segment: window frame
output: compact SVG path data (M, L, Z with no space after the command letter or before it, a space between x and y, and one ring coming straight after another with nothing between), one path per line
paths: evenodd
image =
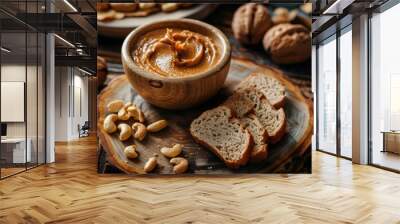
M348 32L352 32L352 23L350 23L345 26L341 28L336 30L336 32L324 39L320 41L316 44L316 54L315 52L316 60L316 66L315 70L316 74L316 97L314 98L316 107L315 109L316 123L316 151L322 152L331 155L348 160L352 161L352 158L342 155L341 150L341 128L340 109L340 105L341 101L340 92L341 71L340 62L340 37ZM334 153L325 150L320 148L319 137L319 115L318 111L319 107L319 98L317 97L319 94L319 87L320 83L319 76L319 50L321 43L325 42L329 42L332 41L336 41L336 62L335 60L336 66L336 152ZM347 19L346 17L342 19ZM331 37L335 36L335 38Z
M373 143L372 120L372 115L373 117L372 108L372 89L373 91L372 84L372 53L373 53L372 48L372 19L374 14L381 14L395 6L397 6L400 2L399 0L389 0L378 7L368 11L368 29L367 33L368 43L368 47L367 62L368 66L367 70L368 88L368 117L368 153L367 151L368 157L368 165L385 170L397 173L400 173L400 170L394 169L389 167L374 163L373 160Z
M25 35L25 59L25 66L24 109L24 125L25 133L24 137L25 143L25 165L23 170L4 176L2 172L2 168L0 165L0 180L2 180L38 167L47 163L47 90L47 42L47 32L44 32L24 23L24 29L16 31L0 30L0 47L2 44L2 34L11 33L20 33L21 35ZM36 125L36 136L32 137L37 139L36 152L36 162L28 165L27 151L28 145L28 126L27 107L27 103L28 63L28 34L36 34L36 58L35 62L36 68L36 104ZM38 113L39 107L39 83L38 79L39 71L38 66L42 66L42 83L44 89L42 95L44 98L42 99L44 116L40 118ZM39 136L39 119L42 119L44 131L43 132L43 142L42 149L43 155L41 155L43 162L39 162L39 146L38 142ZM0 83L1 81L2 54L0 52ZM39 48L39 36L43 37L40 40L42 45L42 49ZM39 55L45 63L39 64ZM1 157L2 147L0 143L0 159ZM11 15L6 11L0 8L1 11ZM39 11L38 5L36 5L36 11ZM17 18L12 16L12 18L19 22ZM25 3L25 11L27 11L27 6ZM22 2L27 3L27 0Z

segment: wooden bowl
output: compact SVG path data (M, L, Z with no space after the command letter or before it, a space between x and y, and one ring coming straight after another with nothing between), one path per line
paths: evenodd
M231 55L231 48L227 37L218 29L210 25L197 20L187 19L179 19L177 20L165 20L144 25L136 29L129 34L125 40L122 47L122 59L124 70L131 85L145 100L152 104L165 109L186 109L197 105L205 101L216 94L223 85L226 79L229 70ZM180 77L167 77L152 73L141 68L133 60L132 55L135 44L141 36L153 30L162 28L176 28L185 29L205 35L213 39L221 52L220 60L206 71L198 74Z

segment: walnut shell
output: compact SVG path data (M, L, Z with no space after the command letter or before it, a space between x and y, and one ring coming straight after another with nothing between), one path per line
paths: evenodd
M110 7L109 3L97 3L96 6L96 10L99 11L106 11L110 9Z
M240 43L245 44L253 45L259 43L267 30L272 26L272 22L267 8L260 4L252 3L247 3L238 8L234 14L232 23L232 27L233 33L235 37Z
M280 24L275 26L268 31L265 35L263 40L263 44L264 48L270 55L273 61L279 64L289 64L302 62L310 58L311 54L311 39L310 32L307 28L302 25L297 24L295 25L287 23L288 24Z
M273 13L272 20L275 25L277 24L288 23L290 22L289 12L288 9L281 7L279 7L275 9Z

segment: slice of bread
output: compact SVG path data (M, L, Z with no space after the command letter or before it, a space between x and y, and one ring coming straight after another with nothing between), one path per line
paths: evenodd
M241 92L236 92L227 99L222 105L229 107L235 114L239 118L243 117L248 113L254 108L255 104L251 98L249 98L249 94L250 94L248 90L245 90Z
M249 88L245 89L241 89L236 92L228 99L226 104L234 113L239 114L243 114L242 111L247 111L244 116L237 116L240 118L248 117L251 113L255 114L264 129L266 129L272 143L279 141L286 131L286 119L285 114L283 108L277 109L271 105L269 101L263 93L257 89L253 88ZM247 101L252 101L253 108L250 110L248 110L249 104ZM240 97L237 95L241 95Z
M270 142L275 143L279 141L283 136L286 132L286 118L284 110L282 108L278 109L272 106L266 98L262 98L259 103L254 109L254 113L262 125L267 131L269 136L269 140Z
M241 91L244 89L248 89L255 88L260 91L266 96L268 100L275 108L279 108L283 107L285 99L285 88L281 83L280 81L270 76L260 73L252 73L244 80L238 85L237 90L237 91Z
M267 146L266 142L267 140L268 134L266 130L261 124L258 119L254 114L249 114L257 104L259 104L263 94L255 89L243 89L242 91L236 92L223 103L225 105L231 109L240 120L244 126L249 132L252 136L254 143L254 145L251 151L250 162L255 163L265 160L267 156Z
M250 156L250 162L253 163L257 163L262 161L266 159L267 157L267 145L266 143L268 138L268 134L267 132L254 114L248 114L250 115L244 117L240 119L242 123L252 136L254 141L254 145Z
M231 109L225 106L219 106L215 108L204 112L191 123L190 130L191 134L195 140L195 141L211 150L215 154L230 168L238 168L241 166L246 165L249 159L253 144L253 140L248 130L243 127L239 119L233 117Z

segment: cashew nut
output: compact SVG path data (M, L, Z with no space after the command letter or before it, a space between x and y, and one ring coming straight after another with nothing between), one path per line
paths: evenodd
M138 153L136 151L136 145L129 145L131 146L127 146L124 150L124 154L128 157L126 158L133 159L134 159L138 157Z
M140 140L138 141L142 141L145 137L147 133L146 126L141 123L140 123L137 122L132 125L132 133L135 139Z
M109 114L105 119L103 125L104 130L108 133L114 133L117 129L117 127L115 123L118 119L118 118L116 114Z
M114 100L112 101L107 104L107 108L110 113L117 113L123 106L124 108L124 102L121 100Z
M144 170L146 173L151 172L157 165L157 157L150 157L152 158L148 158L150 159L145 163Z
M139 114L138 118L139 122L144 123L145 121L145 117L143 112L139 109L139 113L138 116Z
M134 120L138 121L142 123L146 120L145 119L143 112L140 109L133 105L127 108L127 110L130 114L130 116L134 118Z
M157 132L161 130L167 126L168 124L166 120L161 120L157 121L147 126L147 131L150 132Z
M189 166L188 160L182 157L175 157L177 158L172 158L170 161L170 163L174 165L173 169L174 173L179 174L186 172L188 168L188 164Z
M125 102L124 108L126 109L134 104L131 102L127 102L126 104Z
M125 107L122 107L118 112L118 119L121 120L125 121L129 119L130 118L130 114L127 112Z
M132 130L130 126L128 124L122 123L118 125L118 128L120 131L119 139L122 141L124 141L128 139L132 134Z
M161 148L160 151L163 155L169 158L172 158L178 156L182 151L183 145L179 144L175 144L174 146L170 148L166 147Z

